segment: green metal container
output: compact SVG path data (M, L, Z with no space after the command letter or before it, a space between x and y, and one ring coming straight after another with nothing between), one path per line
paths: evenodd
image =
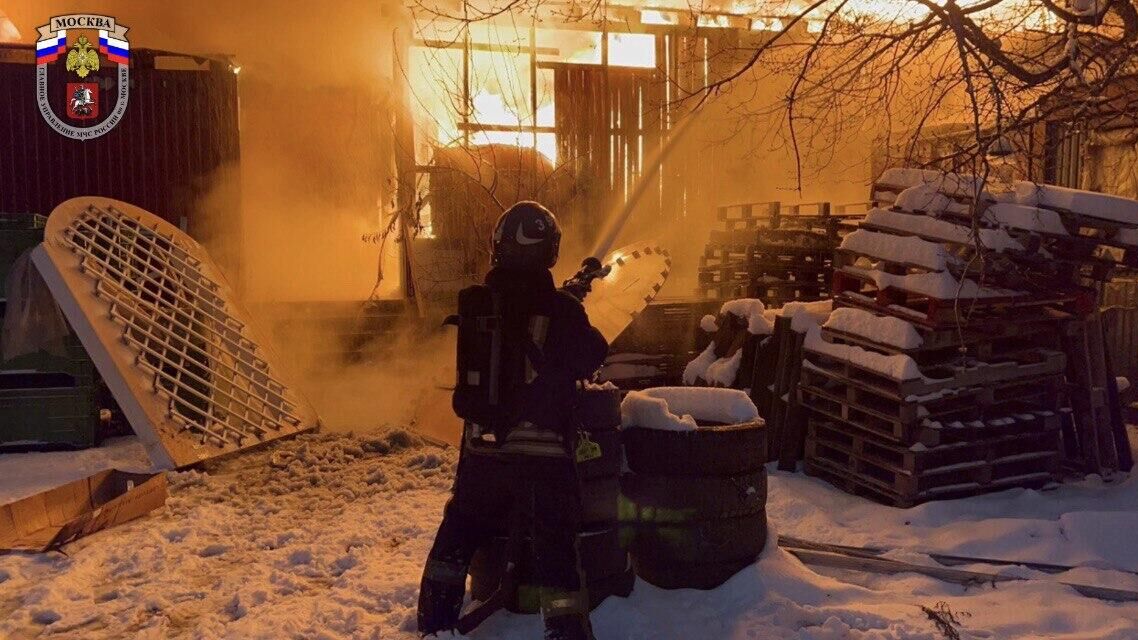
M10 214L0 213L0 299L6 298L5 283L9 270L14 262L24 251L37 245L44 240L46 217L38 215Z
M79 448L94 446L99 419L96 397L96 372L93 364L75 334L71 332L65 340L65 354L61 356L41 351L20 356L0 363L0 449ZM0 214L0 326L6 310L6 295L4 284L12 264L20 254L43 241L45 218L41 216Z
M79 384L76 378L65 373L22 372L0 372L0 449L87 448L95 445L98 422L98 408L96 403L94 386L90 384Z

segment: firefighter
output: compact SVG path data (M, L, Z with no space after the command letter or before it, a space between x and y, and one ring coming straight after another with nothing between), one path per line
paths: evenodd
M592 640L588 603L576 542L581 525L582 507L574 457L577 429L572 417L578 382L595 374L609 350L605 339L589 322L579 297L555 288L551 270L558 258L561 231L553 214L536 202L519 202L500 216L493 233L491 267L483 285L466 288L459 296L458 378L453 403L457 414L465 420L463 442L454 487L425 567L419 596L418 625L423 638L455 629L463 602L468 566L476 550L496 535L502 535L516 509L524 509L526 530L532 541L534 576L540 587L541 610L548 640Z

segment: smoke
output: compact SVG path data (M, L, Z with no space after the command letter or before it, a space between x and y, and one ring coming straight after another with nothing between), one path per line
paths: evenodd
M324 428L337 431L364 430L387 425L414 426L423 433L443 440L454 441L460 427L450 408L450 391L454 383L455 333L424 329L422 321L407 313L406 320L381 337L366 344L356 353L346 354L341 336L316 326L308 328L307 344L301 349L291 349L294 358L305 359L299 366L301 373L298 383L320 415ZM289 338L304 340L304 336L293 333Z

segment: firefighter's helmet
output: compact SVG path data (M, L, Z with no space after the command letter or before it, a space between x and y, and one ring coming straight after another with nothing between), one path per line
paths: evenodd
M554 215L538 202L522 201L512 206L499 217L492 238L491 266L521 269L548 269L553 267L558 260L561 230Z

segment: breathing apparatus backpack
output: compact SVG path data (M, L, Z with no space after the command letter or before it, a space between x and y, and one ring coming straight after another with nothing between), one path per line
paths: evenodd
M457 378L452 403L455 413L465 421L479 425L484 432L493 432L500 443L517 424L520 395L525 386L533 380L541 363L541 349L544 344L549 324L549 316L518 313L504 313L502 296L484 285L474 285L459 292L458 313L448 321L458 326L457 355Z

